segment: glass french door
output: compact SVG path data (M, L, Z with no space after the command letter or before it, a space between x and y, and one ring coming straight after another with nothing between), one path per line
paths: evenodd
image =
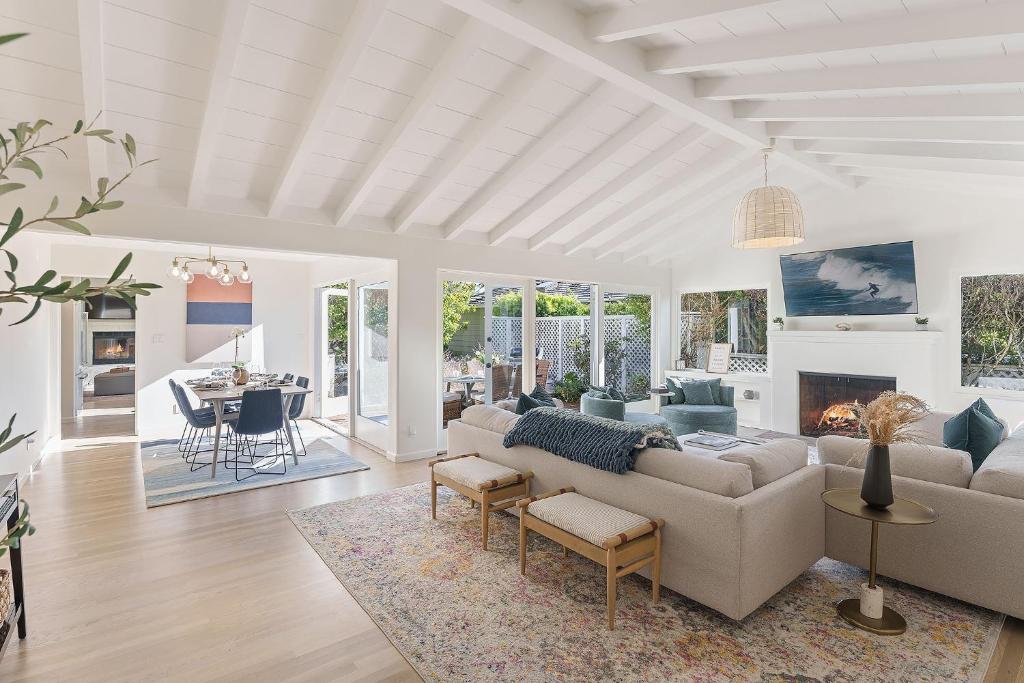
M349 372L350 363L349 354L350 319L348 283L341 283L320 289L321 333L319 370L320 374L319 416L341 425L347 425L350 419Z
M524 364L523 343L523 287L513 284L451 278L441 281L441 381L440 394L442 426L446 427L449 420L458 418L466 407L476 404L487 404L518 397L523 385L522 373Z
M351 423L351 434L388 452L394 449L391 426L392 394L391 374L395 343L392 332L395 328L395 312L392 300L391 283L385 279L355 279L355 315L356 319L354 353L354 412Z

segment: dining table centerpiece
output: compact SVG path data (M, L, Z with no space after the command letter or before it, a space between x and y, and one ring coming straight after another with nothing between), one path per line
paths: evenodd
M240 340L245 338L247 332L245 328L239 327L233 327L229 334L234 341L234 359L232 365L233 370L232 375L232 379L236 385L244 385L248 383L250 378L249 373L244 362L239 360L239 354Z

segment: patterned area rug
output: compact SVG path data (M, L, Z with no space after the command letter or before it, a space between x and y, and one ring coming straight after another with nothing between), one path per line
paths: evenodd
M295 466L291 456L287 456L287 473L283 475L261 474L236 483L234 471L223 466L223 454L218 465L216 479L211 479L209 466L192 472L177 449L178 439L141 442L140 447L147 507L152 507L269 486L370 469L366 464L351 457L345 452L348 442L331 431L312 422L300 421L300 427L306 446L306 456L299 456L299 465ZM281 457L266 457L257 461L258 466L269 471L281 471ZM273 446L260 444L257 453L268 454L273 452ZM211 455L208 451L199 455L200 462L209 462ZM203 442L202 448L212 450L212 440ZM295 444L302 450L297 434Z
M440 488L438 520L430 520L429 484L420 484L372 496L290 512L291 519L339 579L426 681L685 681L916 682L981 681L997 639L1003 616L903 584L883 581L892 605L906 617L911 628L902 637L878 637L850 627L835 614L834 603L856 594L865 572L834 561L823 559L740 624L666 589L658 606L650 603L650 582L635 574L620 580L616 631L605 630L605 569L575 554L563 559L560 546L531 533L527 579L518 574L518 521L508 514L492 514L490 552L479 550L479 517L466 500Z

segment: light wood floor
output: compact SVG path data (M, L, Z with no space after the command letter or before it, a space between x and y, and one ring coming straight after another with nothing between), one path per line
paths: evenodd
M0 681L104 681L247 681L418 681L418 677L302 538L285 515L285 510L364 495L428 479L425 462L393 464L355 443L349 453L372 466L370 470L146 510L137 445L98 439L94 449L84 440L48 457L24 488L38 532L25 544L29 639L13 643L0 666ZM986 683L1024 683L1024 623L1010 619L1003 631Z

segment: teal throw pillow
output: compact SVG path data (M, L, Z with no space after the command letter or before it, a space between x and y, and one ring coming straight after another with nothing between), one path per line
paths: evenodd
M979 400L957 415L947 420L943 428L943 440L946 446L968 452L971 456L974 471L976 471L992 451L1002 441L1003 425L998 420L991 409L983 399Z
M666 378L666 387L670 390L669 399L669 405L676 405L685 403L685 396L682 387L682 383L672 378Z
M720 399L721 393L721 378L714 378L716 379L704 380L700 380L707 383L711 390L713 402L717 405L721 403Z
M606 400L614 400L613 397L606 392L599 389L592 388L585 394L590 398Z
M552 395L547 392L539 383L529 395L533 399L544 405L552 407L556 406Z
M534 408L543 407L550 407L527 394L521 394L518 400L515 411L519 416Z
M715 405L711 386L708 382L700 381L682 383L682 387L685 398L685 403L689 405Z
M612 399L624 402L626 398L624 394L615 387L611 386L606 387L593 385L589 387L591 389L606 394Z

